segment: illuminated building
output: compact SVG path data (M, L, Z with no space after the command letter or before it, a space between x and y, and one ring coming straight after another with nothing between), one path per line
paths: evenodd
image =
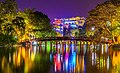
M54 29L57 33L57 36L61 37L66 36L79 36L80 32L80 30L83 30L85 22L85 18L84 17L80 17L76 16L78 17L66 18L56 19L55 17L53 24Z

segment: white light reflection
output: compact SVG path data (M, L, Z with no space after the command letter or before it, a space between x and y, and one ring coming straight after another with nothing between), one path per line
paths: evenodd
M100 50L100 44L97 45L97 50Z
M109 57L108 55L107 62L107 70L109 70L109 65L110 67L109 62Z
M107 46L105 46L106 50L105 52L107 53L108 51L108 44L104 44Z
M66 44L66 48L68 48L68 44Z
M37 42L35 41L34 40L33 45L37 45Z
M61 62L63 62L63 55L61 55Z
M9 52L9 61L11 64L11 54Z
M33 46L34 54L35 56L36 52L37 46Z
M71 44L72 54L74 51L74 44Z
M59 43L57 47L58 47L59 50L60 48L60 44Z
M69 54L67 52L65 55L65 70L68 71L68 60Z
M92 53L92 65L95 65L96 64L96 60L97 56L96 58L96 53Z
M104 45L102 43L102 55L104 52Z
M66 59L65 64L65 68L67 72L68 70L68 59Z
M58 62L60 62L60 54L58 54Z
M87 49L87 45L85 43L84 46L84 51L83 49L84 53L85 54Z
M55 73L57 71L56 68L56 64L55 62L55 68L54 66L55 69Z
M29 48L29 56L30 58L31 51Z
M90 46L90 50L91 50L95 47L94 46L92 43Z

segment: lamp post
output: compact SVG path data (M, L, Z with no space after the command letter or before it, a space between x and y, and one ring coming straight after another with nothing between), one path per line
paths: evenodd
M95 27L92 27L91 30L94 31L95 29Z
M92 32L92 37L94 34L95 26L94 26L91 28Z
M111 23L108 19L106 22L107 29L108 28L110 30ZM111 33L110 34L111 36ZM108 39L107 38L107 40L108 40Z

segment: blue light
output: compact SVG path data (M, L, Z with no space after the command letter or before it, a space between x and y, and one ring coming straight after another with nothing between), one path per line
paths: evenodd
M50 62L52 62L52 58L53 58L51 53L50 56Z
M73 64L75 68L76 65L76 52L73 52Z
M74 44L72 44L72 54L74 51Z
M73 27L71 28L77 28L77 25L73 24L69 26Z
M74 44L72 43L71 42L70 47L71 53L75 52L74 51Z
M69 71L74 71L74 69L76 65L76 52L73 52L73 53L69 55Z
M69 70L72 70L73 68L73 61L72 63L73 59L73 55L71 54L69 61Z
M60 54L58 54L58 62L60 62Z

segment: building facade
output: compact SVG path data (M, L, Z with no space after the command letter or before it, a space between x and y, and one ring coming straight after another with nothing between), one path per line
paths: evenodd
M81 31L86 29L84 29L85 25L84 27L85 23L85 17L80 17L76 16L78 17L64 18L57 19L55 18L53 22L53 27L56 32L57 32L57 36L60 37L65 37L63 36L72 37L79 36Z

